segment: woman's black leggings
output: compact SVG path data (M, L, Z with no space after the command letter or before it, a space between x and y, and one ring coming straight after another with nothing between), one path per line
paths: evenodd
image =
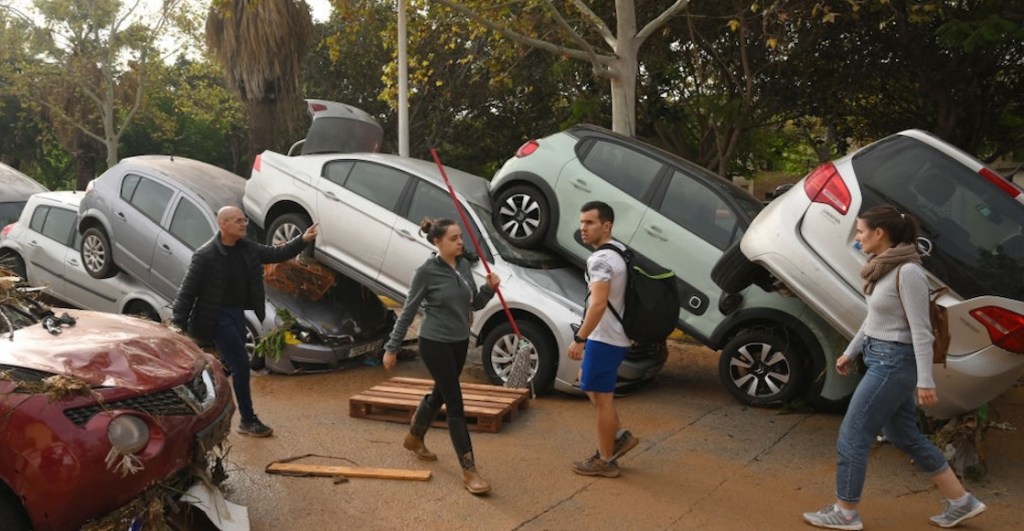
M427 401L432 408L439 408L444 404L451 438L459 458L472 451L465 416L463 400L459 378L466 361L469 340L454 342L439 342L420 337L418 341L420 355L435 383Z

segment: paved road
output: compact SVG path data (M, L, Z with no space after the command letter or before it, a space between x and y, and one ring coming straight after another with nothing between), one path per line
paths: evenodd
M491 496L477 498L461 487L461 475L445 430L432 429L426 443L441 457L433 464L416 461L400 444L407 427L398 424L349 418L347 398L392 376L429 377L419 360L403 361L391 376L378 367L362 367L338 373L295 377L257 375L253 392L260 418L275 428L276 436L262 441L231 436L231 476L226 485L228 499L248 506L254 530L331 529L561 529L776 530L807 529L799 513L820 508L833 493L834 447L840 416L794 413L744 407L732 400L716 380L716 354L704 348L685 347L671 355L669 363L656 385L618 402L620 414L642 443L621 462L624 471L619 479L589 478L572 474L568 464L593 450L592 407L583 399L558 394L533 401L528 411L504 426L500 433L472 435L479 465L494 487ZM890 446L882 446L873 453L861 515L869 530L928 529L927 517L940 511L940 495L903 455ZM1024 432L991 429L984 438L989 474L969 487L991 507L986 514L971 522L969 529L1007 530L1024 528ZM264 474L264 466L275 460L308 452L343 458L319 463L432 470L434 476L428 482L360 479L336 485L329 478L294 478ZM1024 429L1024 389L1013 390L992 405L993 415ZM486 383L479 368L468 367L462 380Z

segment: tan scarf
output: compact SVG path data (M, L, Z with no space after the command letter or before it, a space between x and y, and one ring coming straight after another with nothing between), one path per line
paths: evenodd
M871 294L876 282L892 270L902 264L911 262L921 264L921 260L916 245L908 243L902 243L870 258L860 271L860 276L867 281L864 286L864 294Z

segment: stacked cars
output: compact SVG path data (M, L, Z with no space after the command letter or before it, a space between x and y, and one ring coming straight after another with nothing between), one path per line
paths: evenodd
M77 227L82 239L81 260L87 272L95 278L105 278L121 271L140 281L168 300L173 300L188 268L193 251L212 237L217 230L216 213L223 206L240 206L245 182L241 177L212 165L180 157L158 156L141 156L124 159L91 182L80 204ZM338 368L343 361L380 349L393 321L393 316L378 299L340 288L335 293L349 293L350 299L343 301L337 298L307 305L315 320L305 316L306 307L280 291L268 290L267 320L260 324L249 314L250 333L256 335L277 326L275 300L289 309L295 318L292 334L299 342L284 350L285 357L269 360L268 369L287 373ZM332 304L329 318L324 320L323 304ZM296 356L294 364L286 356ZM257 367L264 360L253 360Z
M840 159L820 165L788 192L775 200L751 223L741 240L722 257L722 287L737 291L769 273L847 336L852 338L867 313L859 270L868 258L854 245L856 215L886 202L919 219L922 231L917 243L933 289L947 286L951 292L939 301L948 311L952 340L945 365L933 367L940 403L925 410L934 417L945 418L976 408L1010 388L1024 369L1024 195L1021 190L966 153L923 131L907 130L878 141Z
M526 143L504 164L491 181L494 223L508 241L523 247L548 246L581 265L592 251L581 244L578 228L579 208L589 200L602 200L615 209L614 236L642 256L676 273L682 301L678 325L685 333L712 348L722 350L718 371L723 384L741 403L765 405L801 397L823 407L839 405L852 393L856 380L841 377L833 370L841 339L834 329L798 299L773 292L768 274L758 278L758 285L732 292L723 291L712 280L712 270L724 251L740 239L763 205L740 188L694 164L639 141L590 125L581 125Z

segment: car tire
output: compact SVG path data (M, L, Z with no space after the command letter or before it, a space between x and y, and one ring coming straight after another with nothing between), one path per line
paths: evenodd
M160 323L161 319L157 311L144 301L132 301L123 309L123 314L133 316Z
M27 514L19 501L18 497L4 484L0 481L0 520L3 524L4 531L30 531L33 529Z
M742 331L724 346L719 361L719 378L729 392L742 403L753 406L778 405L801 395L807 386L803 359L799 343L776 329L748 329Z
M25 263L21 256L12 251L7 251L0 254L0 268L5 269L27 282L27 275Z
M505 190L500 193L495 204L493 218L494 223L506 240L518 247L525 248L535 248L541 245L547 233L552 222L552 214L546 197L538 188L528 185L516 185Z
M297 236L301 236L312 224L310 219L307 215L298 213L286 213L274 219L269 225L265 236L265 240L268 245L278 245L287 243Z
M759 281L759 276L766 276L767 270L747 259L740 249L740 241L736 240L723 254L711 269L711 278L715 284L727 293L739 293L752 284Z
M112 249L108 235L101 227L90 227L83 232L80 256L84 269L92 278L103 279L113 277L117 271L112 259Z
M256 371L262 370L266 368L266 358L263 356L256 356L255 351L255 347L259 340L259 336L256 330L246 321L246 332L244 344L248 356L250 369Z
M529 380L533 385L533 391L539 395L547 393L553 387L555 375L557 350L555 343L541 326L529 321L516 321L521 333L532 345L530 352L531 375ZM495 385L503 385L507 382L518 344L518 340L510 323L506 322L497 326L488 333L483 344L482 355L482 364L490 382Z

